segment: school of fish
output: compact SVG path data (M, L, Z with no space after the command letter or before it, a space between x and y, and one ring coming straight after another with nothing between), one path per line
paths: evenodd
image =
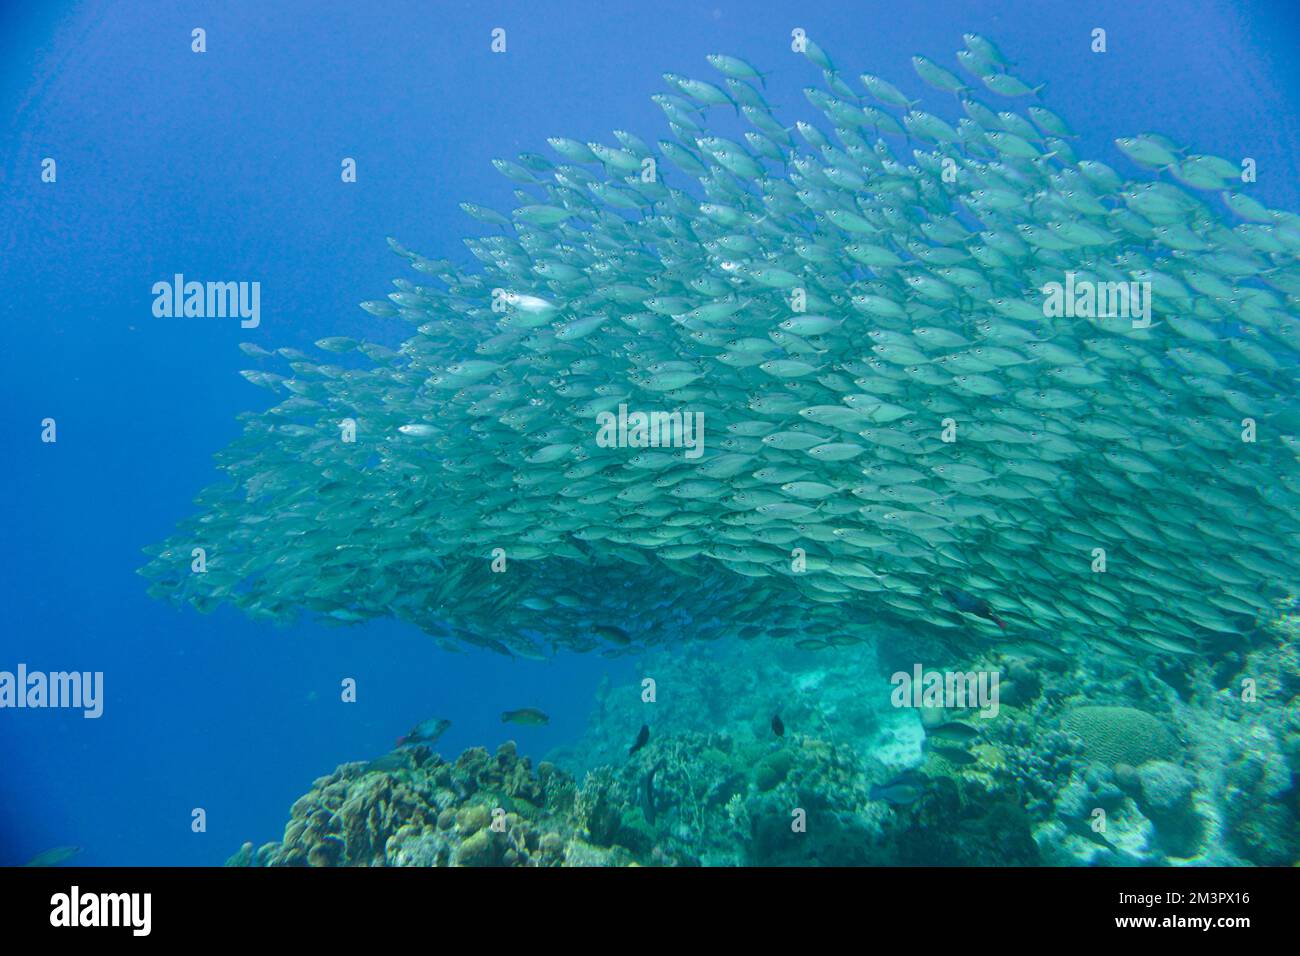
M1067 121L1042 105L992 42L968 33L954 72L922 56L912 58L921 81L940 92L955 122L925 111L882 77L841 72L811 38L803 51L824 82L803 92L832 130L775 118L762 74L740 58L711 55L712 80L665 74L669 90L656 96L671 133L653 146L622 130L608 144L549 139L555 158L529 153L493 164L517 186L518 207L505 215L467 202L464 211L500 233L466 240L474 268L426 258L388 240L416 274L364 309L415 327L397 349L339 336L316 343L338 359L242 345L259 366L242 374L278 396L273 408L244 416L244 434L217 457L224 476L142 570L154 595L207 610L227 601L259 619L287 622L303 612L345 623L393 616L420 626L450 648L459 640L530 657L566 648L620 655L660 642L768 635L812 648L866 639L875 620L1134 660L1209 653L1242 642L1280 588L1294 584L1300 520L1295 370L1300 338L1300 215L1267 209L1250 196L1238 162L1187 151L1155 133L1116 140L1136 178L1075 154ZM1047 315L1044 288L1070 274L1075 283L1149 283L1150 322ZM681 447L611 447L597 442L598 414L629 411L703 413L702 455ZM963 613L944 593L964 594L985 613ZM723 121L744 126L732 139L715 134Z

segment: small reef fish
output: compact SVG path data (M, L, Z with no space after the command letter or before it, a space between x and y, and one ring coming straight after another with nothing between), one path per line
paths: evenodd
M1007 625L993 611L991 606L987 601L955 588L944 588L941 593L959 610L991 621L1004 631Z
M642 810L647 822L653 826L658 810L656 802L656 794L654 788L654 778L657 773L664 765L665 761L661 759L643 778L640 792Z
M410 752L403 750L395 750L367 763L364 769L364 773L394 773L411 769L411 761Z
M779 714L777 714L772 717L771 724L771 728L774 734L778 737L783 737L785 732L785 726Z
M964 743L972 740L979 736L979 731L970 725L957 721L950 721L926 730L927 737L947 741Z
M967 751L957 748L934 746L931 751L941 756L945 760L957 766L968 766L977 762L977 758Z
M405 735L397 739L396 743L398 747L420 744L431 746L439 740L451 725L451 721L443 718L429 718L417 724Z
M504 723L511 723L528 726L539 726L548 724L550 719L546 713L536 708L524 708L502 712L500 720Z
M628 752L629 756L635 753L643 747L649 741L650 735L650 731L648 725L642 725L634 743Z
M23 866L30 867L51 867L60 865L70 860L83 850L78 846L60 846L40 852Z
M1111 851L1115 851L1115 846L1101 833L1093 829L1090 823L1068 814L1058 816L1068 832L1086 839Z
M922 774L909 770L883 784L872 784L869 793L869 799L884 801L896 806L904 806L913 803L923 795L928 781Z

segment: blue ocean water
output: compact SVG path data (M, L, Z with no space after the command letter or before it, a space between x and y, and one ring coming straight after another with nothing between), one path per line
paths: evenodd
M509 209L513 188L489 160L544 148L547 135L606 141L614 128L657 139L664 117L649 100L665 70L706 77L705 53L729 52L768 70L768 97L790 117L811 114L798 90L813 80L789 50L790 29L802 26L853 73L869 69L920 95L908 58L919 52L946 64L968 30L994 38L1077 129L1079 154L1118 162L1112 138L1150 129L1209 153L1258 159L1257 198L1271 207L1297 209L1300 8L1285 3L1036 3L548 3L196 3L183 8L101 3L7 7L0 15L0 93L10 130L0 148L0 418L3 591L0 667L105 672L105 716L88 721L75 711L0 711L0 864L20 863L52 845L80 845L82 864L217 864L242 842L277 838L292 800L341 761L379 756L414 722L433 715L451 719L443 752L512 739L535 757L581 734L600 678L629 679L634 664L566 653L545 664L482 652L446 653L415 629L385 621L354 628L266 627L225 606L210 615L176 611L145 596L140 548L164 538L215 474L211 456L239 433L238 412L266 406L266 395L240 377L239 341L304 348L324 335L384 336L356 302L381 296L400 269L383 238L391 234L426 255L470 262L460 238L490 232L456 208L464 200ZM261 282L262 324L154 319L150 287L176 274ZM502 726L501 710L536 705L552 716L546 728ZM1110 50L1100 57L1087 49L1091 29L1106 28ZM39 442L43 418L58 420L58 444ZM507 29L508 53L490 53L492 28ZM357 183L340 182L341 158L357 159ZM40 182L43 158L57 159L58 183ZM357 680L358 702L339 702L342 679ZM207 30L208 52L190 52L192 28ZM206 810L207 832L191 832L193 809Z

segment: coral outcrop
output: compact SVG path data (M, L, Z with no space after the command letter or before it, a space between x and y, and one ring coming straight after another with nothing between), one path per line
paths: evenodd
M493 753L474 747L451 762L423 747L405 748L373 762L342 764L294 804L282 840L257 848L245 843L231 865L371 866L1022 865L1291 865L1300 860L1300 810L1295 779L1300 743L1300 663L1293 615L1263 623L1249 640L1214 657L1134 668L1112 659L1070 660L1014 644L949 652L927 639L885 631L876 644L854 641L813 654L757 642L723 641L698 650L650 653L641 664L656 693L642 681L601 687L587 733L535 766L507 743ZM973 708L894 705L888 675L920 658L963 671L994 671L1002 676L998 713L980 717ZM644 724L649 738L630 755L628 745Z
M1149 760L1170 760L1179 752L1179 743L1160 720L1147 712L1130 707L1116 706L1080 706L1068 712L1063 721L1064 728L1082 738L1087 758L1112 767L1116 764L1139 765Z

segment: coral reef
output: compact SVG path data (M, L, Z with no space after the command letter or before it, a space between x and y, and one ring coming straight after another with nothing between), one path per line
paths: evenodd
M384 761L382 766L358 762L346 764L314 782L312 789L293 805L282 841L253 850L249 843L229 862L233 865L312 866L556 865L564 861L576 839L564 820L576 797L572 778L543 762L534 772L528 759L519 757L513 743L507 742L493 755L481 748L472 748L450 763L422 746L396 752L401 761ZM550 829L552 822L563 826L563 833Z
M342 764L294 804L281 842L240 848L230 865L548 866L883 865L1291 865L1300 860L1300 812L1294 778L1300 746L1300 667L1293 616L1265 620L1247 642L1216 657L1133 668L1110 658L1072 660L1006 646L946 648L930 639L881 629L875 642L850 641L812 654L766 642L720 641L703 648L648 653L638 682L601 686L586 734L534 766L508 743L493 754L474 747L450 762L422 746L405 748L371 763ZM999 712L982 720L972 709L894 706L888 675L921 659L960 671L989 670L1002 675ZM630 755L629 745L644 724L649 738Z
M858 864L889 861L886 856L872 857L872 846L880 846L881 813L861 813L867 785L854 760L822 741L804 740L776 745L765 753L757 745L738 746L726 735L685 735L651 743L637 760L618 769L603 767L589 773L579 787L572 776L543 761L536 770L507 743L492 756L479 747L468 750L452 763L419 747L409 752L409 767L395 769L352 762L321 778L294 805L282 840L256 849L248 843L228 861L229 865L300 866L431 866L686 865L801 863Z

